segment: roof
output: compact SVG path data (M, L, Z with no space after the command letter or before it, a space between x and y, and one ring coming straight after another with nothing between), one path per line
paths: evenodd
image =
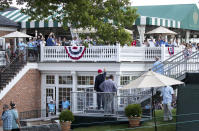
M53 27L61 27L62 25L62 23L52 20L52 16L50 16L44 21L28 21L30 18L31 17L27 15L20 12L20 10L16 10L12 11L0 12L0 15L4 16L9 19L15 22L17 22L21 24L21 28L36 28ZM176 21L171 19L166 19L161 17L159 18L154 18L146 16L141 16L135 21L134 25L150 25L163 26L167 27L180 28L180 21ZM55 13L55 15L53 16L59 15Z
M5 26L18 27L19 26L16 22L12 22L14 21L8 19L8 18L5 17L0 15L0 26Z
M182 22L181 23L181 28L186 29L195 30L199 30L199 19L198 21L199 15L199 11L197 6L195 5L197 4L179 4L175 5L162 5L144 6L133 6L138 9L137 12L142 16L156 17L161 18L171 19Z

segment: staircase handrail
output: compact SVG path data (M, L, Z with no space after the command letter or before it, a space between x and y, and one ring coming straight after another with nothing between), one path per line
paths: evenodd
M185 50L182 51L178 53L172 57L171 57L166 60L151 68L151 70L156 71L160 70L161 68L165 66L165 64L173 63L173 61L175 61L177 59L181 57L183 58L183 60L186 60L185 56L184 56L184 52ZM192 55L197 54L198 53L198 51L196 51L191 54L191 57L192 57ZM179 56L177 56L178 54L183 53L183 54L180 55ZM172 58L176 57L175 59ZM171 58L172 60L170 60ZM177 56L177 57L176 56ZM183 57L182 57L183 56Z
M18 55L12 59L9 64L3 67L0 71L2 73L7 69L11 66L9 65L11 65L17 61L21 55Z
M154 71L156 71L160 69L160 67L161 69L163 65L168 62L171 62L177 59L178 58L183 55L184 56L184 51L183 49L182 51L181 51L174 55L170 57L164 61L160 62L159 64L151 68L150 69ZM179 57L179 53L180 54L182 55L180 55ZM172 58L177 57L174 59ZM183 54L182 54L181 53L183 53Z

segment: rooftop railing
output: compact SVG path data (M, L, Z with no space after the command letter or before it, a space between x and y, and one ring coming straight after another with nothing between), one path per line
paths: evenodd
M47 46L41 47L41 53L40 58L41 62L58 62L75 61L94 62L107 62L105 61L113 62L132 61L155 61L155 57L159 57L163 61L171 56L169 52L168 51L168 47L123 47L119 45L109 45L107 46L91 46L87 48L86 49L81 58L77 60L71 59L68 54L64 46ZM174 49L174 54L178 53L183 49L176 47Z

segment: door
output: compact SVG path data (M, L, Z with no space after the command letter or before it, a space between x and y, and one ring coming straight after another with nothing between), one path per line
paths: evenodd
M48 113L47 112L48 104L49 104L52 99L55 105L55 115L56 113L56 87L47 87L46 90L46 116Z

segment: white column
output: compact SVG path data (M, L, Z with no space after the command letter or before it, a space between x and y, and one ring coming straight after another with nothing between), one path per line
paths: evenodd
M116 83L118 88L117 91L117 96L121 95L119 93L120 84L120 80L121 72L119 71L117 72L116 72L114 80ZM114 97L116 98L114 102L115 103L116 103L114 106L115 109L118 110L120 101L120 98L118 97Z
M44 46L40 46L40 61L43 62L44 60Z
M117 43L117 62L120 62L120 50L121 52L120 48L121 48L119 43Z
M77 90L77 76L76 71L71 71L72 76L73 80L72 92L78 91ZM72 98L71 103L72 101L72 112L75 113L73 112L77 111L77 95L78 94L74 93L70 95L73 97Z
M187 30L186 33L186 43L189 43L190 33L191 32Z
M59 88L58 90L59 86L58 87L59 83L59 75L57 75L59 74L55 75L55 82L56 86L55 90L56 88L54 95L57 97L55 98L56 104L56 114L58 112L59 106Z
M46 117L46 93L45 80L45 76L43 73L41 76L41 108L42 112L41 115L42 117Z
M145 25L141 25L137 26L137 27L140 37L140 45L141 43L141 46L144 41L145 27Z
M162 62L166 60L166 50L165 45L162 45L161 48L161 60Z

